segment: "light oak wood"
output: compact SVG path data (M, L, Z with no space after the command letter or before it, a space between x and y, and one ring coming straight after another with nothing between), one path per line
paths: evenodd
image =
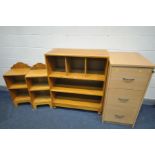
M53 49L45 54L47 56L67 56L82 57L91 57L96 58L94 57L101 58L108 58L109 56L109 55L107 50L100 49L102 50L98 49L66 49L56 48L58 49Z
M47 70L45 69L41 69L33 70L35 69L31 70L30 70L26 76L26 78L27 78L31 77L29 78L35 77L33 78L37 77L35 78L40 77L47 77Z
M129 67L112 67L111 70L111 77L118 78L123 78L121 77L128 78L147 78L149 74L153 73L152 72L152 69L146 68Z
M79 94L92 95L99 96L103 96L103 91L101 90L85 89L73 87L68 88L70 87L64 87L66 86L62 87L64 86L56 86L52 87L51 91L56 92L63 92L72 93Z
M128 107L131 108L137 108L139 106L143 93L143 91L130 90L126 89L109 89L108 101L108 105L116 107L125 108L127 109Z
M119 123L130 124L132 125L134 123L134 119L136 115L136 110L133 108L129 108L129 107L125 109L123 109L119 107L115 106L117 107L112 106L108 106L107 105L106 110L104 113L104 121L111 122Z
M101 104L89 102L83 101L76 101L64 99L54 99L53 101L55 105L56 106L60 107L73 108L87 110L95 111L99 111L101 107Z
M19 96L16 96L13 101L17 104L23 103L30 102L30 97L28 96L23 95Z
M27 85L25 79L25 75L29 72L31 67L30 66L26 64L21 62L18 62L12 66L10 70L6 72L3 76L6 83L8 89L9 89L12 100L15 106L17 106L19 104L27 102L30 102L30 98L28 92L25 91L27 91ZM26 95L25 93L26 92Z
M153 68L155 67L155 64L152 63L148 60L138 53L134 52L109 52L110 61L110 65L112 66L116 66L131 67L138 67Z
M146 59L140 55L136 53L131 53L111 52L110 55L110 65L108 73L108 77L107 84L105 92L106 92L105 97L105 103L103 111L102 120L104 121L125 124L129 124L133 126L131 127L134 127L143 99L151 77L154 66L153 64Z
M107 66L108 58L108 52L105 50L97 50L75 49L54 49L45 54L45 58L47 67L48 75L48 79L50 86L52 102L53 107L59 105L54 102L56 98L55 93L66 93L86 95L93 96L98 96L102 97L99 103L98 103L100 108L96 109L96 111L101 112L104 96L104 88L106 87L102 87L99 91L99 89L94 89L93 90L91 86L86 88L86 87L80 84L79 85L79 86L73 84L67 85L69 84L64 84L64 86L56 85L55 79L58 78L65 79L69 79L73 80L90 81L100 81L104 82L104 86L105 84L104 80L105 81L107 74L107 70L108 64ZM72 102L66 106L68 107L79 107L80 110L81 109L89 110L92 108L86 107L88 108L85 107L84 103L79 106L72 105ZM61 106L67 107L65 106L67 105L61 103ZM70 100L72 101L72 98Z
M38 91L45 90L49 90L49 85L45 85L39 84L41 85L35 85L31 86L29 90L32 91Z
M138 90L142 90L146 89L147 83L148 79L149 81L149 76L151 74L147 74L148 76L145 78L140 78L132 77L130 78L123 76L119 78L111 77L110 81L111 79L111 81L109 85L109 88L122 88L127 89Z
M90 74L76 73L68 73L66 76L66 73L60 72L54 72L50 74L49 73L49 77L62 78L75 79L88 80L101 81L105 81L105 75L94 74Z
M9 89L26 89L27 88L27 84L25 83L19 83L17 84L11 84L13 85L9 86Z
M50 91L50 87L49 87L47 74L46 65L41 63L38 63L34 65L33 64L32 68L26 76L26 81L28 86L28 90L31 98L31 103L33 108L36 109L38 105L43 105L48 104L51 108L51 102ZM50 95L43 94L46 92L50 93L48 94ZM35 94L39 93L39 96Z
M35 98L33 102L38 105L40 105L48 103L50 104L51 102L51 98L49 97L39 97Z

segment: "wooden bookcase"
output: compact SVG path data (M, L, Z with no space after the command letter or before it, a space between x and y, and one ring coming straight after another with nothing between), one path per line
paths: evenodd
M47 73L46 65L45 65L41 63L38 63L34 65L26 76L26 80L28 87L29 95L30 93L32 107L35 109L40 105L49 105L51 108L51 99L49 86L48 82Z
M105 84L107 75L108 61L108 52L105 50L88 50L66 49L55 49L45 54L46 64L47 64L48 78L49 83L50 87L52 102L52 107L61 107L74 108L86 110L96 111L101 114L104 99L105 89Z
M31 67L26 64L22 63L23 62L19 62L15 64L14 64L9 71L4 74L4 78L8 89L9 91L14 104L16 106L21 103L30 102L30 97L28 92L27 85L25 79L25 75L29 72Z

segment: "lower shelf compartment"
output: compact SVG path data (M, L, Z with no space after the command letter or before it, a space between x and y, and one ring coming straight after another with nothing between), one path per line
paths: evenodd
M77 94L63 93L52 93L53 95L53 99L52 101L55 107L56 106L69 108L73 108L85 110L97 111L101 111L102 104L101 103L101 97L95 96L81 95Z
M104 92L103 94L103 83L105 82L101 81L93 81L89 80L89 81L73 79L54 78L50 78L52 84L51 91L56 92L63 92L79 94L90 95L99 96L103 96Z
M32 103L36 105L38 105L43 104L41 105L49 103L50 105L51 101L50 92L49 90L44 90L42 91L34 91L30 92L32 100Z
M16 104L30 102L30 97L27 89L13 89L11 90L10 91L11 95L13 98L14 103Z
M36 97L33 101L33 103L39 105L39 104L43 104L46 103L44 104L51 103L51 98L47 96L43 96L41 97Z
M34 91L45 90L49 90L49 85L43 84L39 84L41 85L33 85L30 87L30 91Z
M14 99L14 101L16 104L23 103L30 102L30 97L29 96L21 95L20 96L16 96Z
M87 110L96 111L100 111L101 105L96 103L84 102L80 101L76 101L64 99L54 99L54 102L55 106L70 108L73 108Z
M11 84L9 87L9 89L26 89L27 87L26 83L17 83L15 84Z

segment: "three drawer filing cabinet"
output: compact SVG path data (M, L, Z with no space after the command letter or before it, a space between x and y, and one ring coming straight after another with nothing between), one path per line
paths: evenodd
M126 124L130 124L134 126L137 117L141 107L142 102L152 74L154 67L155 66L138 53L126 52L111 52L109 53L110 61L108 73L108 78L106 88L106 92L105 103L103 111L103 118L102 116L103 121Z

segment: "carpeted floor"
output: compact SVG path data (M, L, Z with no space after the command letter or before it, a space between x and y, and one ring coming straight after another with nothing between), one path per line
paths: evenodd
M124 129L131 128L131 126L119 125L107 123L102 123L101 120L101 116L94 112L78 110L61 108L51 109L48 106L40 107L39 106L37 110L32 110L32 109L29 103L18 106L18 108L15 108L12 103L8 92L6 91L0 91L0 128L5 129L38 129L36 128L43 129L49 129L47 128L56 129ZM134 128L155 128L155 105L143 105L142 107L135 126Z

